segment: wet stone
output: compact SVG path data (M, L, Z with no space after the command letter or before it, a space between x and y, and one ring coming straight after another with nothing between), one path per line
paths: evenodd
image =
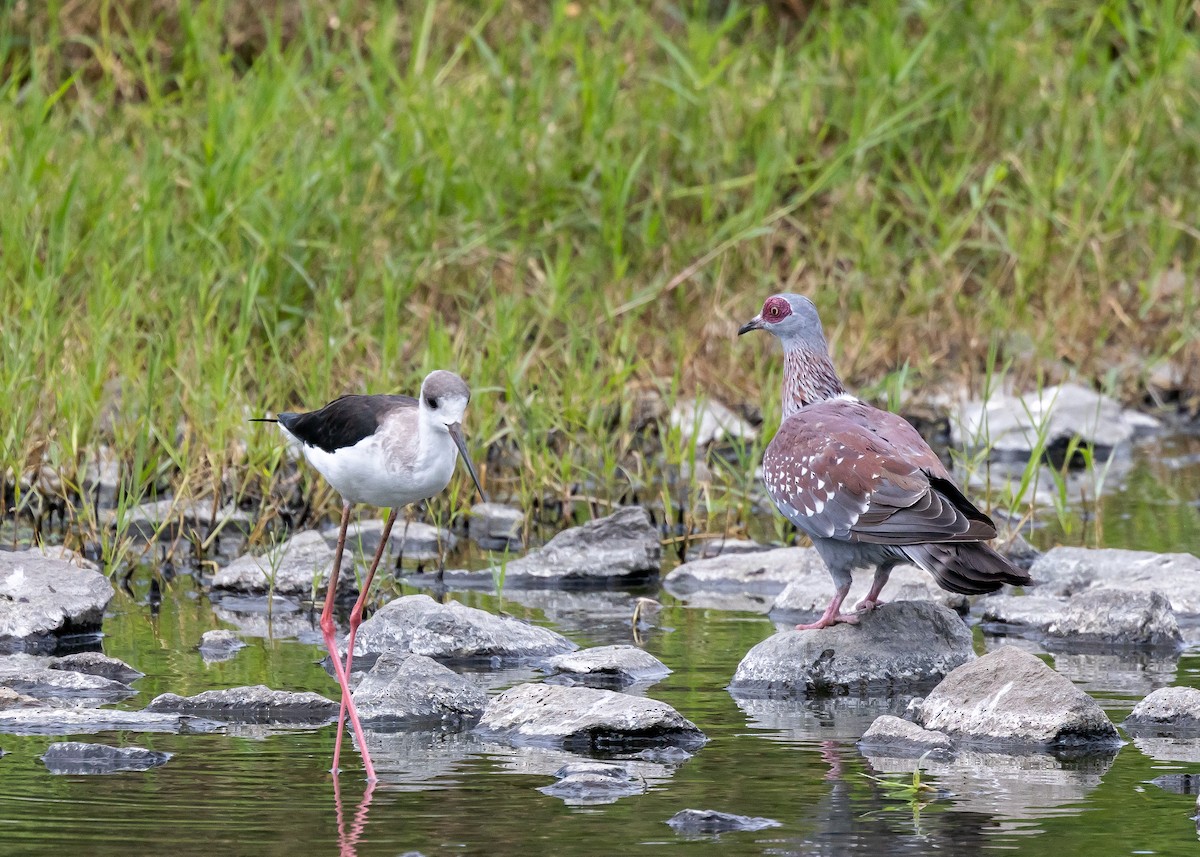
M0 687L0 711L22 709L46 707L46 703L36 698L19 692L9 687Z
M400 728L424 725L457 729L471 725L479 719L487 702L487 695L477 684L429 658L421 655L386 652L381 654L353 692L355 704L363 723L375 728Z
M205 631L201 638L198 649L203 659L208 663L228 660L235 656L237 652L246 647L246 643L232 631L225 629Z
M657 658L641 649L631 645L612 645L585 649L552 657L548 665L557 674L551 678L559 683L619 688L634 684L654 682L670 674L671 670Z
M872 724L857 744L863 753L893 756L920 756L926 753L939 753L944 756L953 750L952 740L942 732L925 729L914 723L892 715L881 715Z
M100 630L104 609L115 593L109 581L90 564L67 552L61 559L52 552L31 549L20 551L0 551L0 652L53 652L63 639L97 635Z
M764 817L751 817L712 810L684 809L675 814L666 823L678 833L698 835L709 835L735 831L754 831L781 826L780 822Z
M173 754L139 747L114 747L106 745L72 741L52 743L41 758L49 772L56 774L103 774L133 771L145 771L165 764Z
M862 615L858 625L841 624L818 630L780 632L753 647L740 662L728 690L736 696L763 697L786 697L811 693L862 693L870 690L897 689L931 684L974 657L970 631L957 614L940 605L918 602L891 602Z
M537 789L542 793L559 798L569 805L599 805L612 803L621 798L644 793L647 788L645 779L625 764L591 761L580 761L565 764L554 773L559 782Z
M1098 704L1069 680L1055 672L1036 656L1010 646L1006 646L953 670L923 701L914 700L909 706L914 722L930 730L943 732L955 741L1008 748L1073 749L1084 747L1112 747L1120 743L1116 729Z
M1174 648L1180 648L1183 642L1179 626L1166 596L1157 591L1129 591L1105 588L1084 592L1070 599L1064 609L1046 628L1047 636L1072 645L1087 643Z
M98 676L126 684L144 676L144 674L118 659L106 656L99 652L90 651L71 654L56 658L47 663L50 669L71 671Z
M305 531L296 534L282 544L262 555L246 555L218 570L212 580L212 589L264 594L271 591L279 595L310 596L314 590L324 592L332 569L334 551L318 531ZM339 592L353 591L356 585L355 576L348 572L349 563L339 576Z
M74 735L116 731L129 732L155 732L172 733L209 732L221 729L222 725L212 720L185 716L179 714L92 708L41 708L0 709L0 733L23 735Z
M502 617L452 601L442 604L426 595L413 595L398 598L387 604L361 625L356 639L355 656L392 652L420 654L442 661L510 665L526 660L545 657L575 650L576 645L556 632L509 617Z
M418 521L397 520L389 537L388 549L392 555L408 560L421 561L433 560L439 558L439 545L443 551L452 551L457 544L457 539L449 530ZM364 564L369 566L379 545L385 524L385 519L371 519L351 523L348 529L345 548L346 556L357 555L361 557ZM335 551L341 523L326 528L320 531L329 548ZM381 567L387 564L381 561Z
M161 694L145 707L145 712L185 714L202 717L223 722L316 725L328 723L337 717L339 704L313 692L294 692L274 690L262 685L203 692L191 697L184 697L171 693Z
M1089 589L1103 587L1142 592L1158 591L1165 595L1176 615L1195 618L1200 615L1200 558L1188 553L1159 553L1116 549L1094 549L1074 547L1057 547L1042 555L1030 569L1031 576L1039 583L1038 593L1045 596L1072 597Z
M506 691L489 702L478 727L480 734L514 743L558 747L578 752L610 751L675 746L691 751L698 749L708 740L697 727L665 703L611 691L580 687L564 687L542 684L523 684Z
M0 658L0 687L6 687L21 694L44 700L59 700L98 705L107 702L114 702L133 695L137 692L124 683L97 675L50 668L30 663L21 658Z
M518 550L523 547L523 534L525 517L522 509L504 504L488 502L475 504L471 509L468 525L468 533L471 540L484 550L493 551Z
M1129 732L1175 732L1191 734L1200 734L1200 689L1174 686L1157 689L1136 705L1122 725Z

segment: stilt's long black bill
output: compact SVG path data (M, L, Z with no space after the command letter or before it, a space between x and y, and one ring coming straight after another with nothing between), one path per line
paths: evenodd
M475 468L468 452L466 443L462 431L461 424L456 423L448 425L448 430L459 451L472 479L483 502L488 502L488 499L480 484Z

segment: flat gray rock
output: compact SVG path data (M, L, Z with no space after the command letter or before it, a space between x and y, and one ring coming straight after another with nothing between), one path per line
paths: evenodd
M559 532L542 547L522 557L483 571L446 570L443 577L447 584L489 582L503 570L505 586L530 587L582 587L640 583L657 579L660 570L661 552L659 534L645 509L638 506L621 507L611 515Z
M274 690L262 685L257 685L204 692L191 697L184 697L171 693L159 695L145 708L146 712L192 715L223 722L313 725L321 725L336 719L340 704L316 693Z
M63 708L43 707L0 710L0 733L22 735L75 735L117 731L126 732L153 732L170 733L211 732L223 728L221 724L211 720L186 716L175 713L162 713L92 708Z
M504 692L489 702L478 728L483 735L515 743L559 747L580 752L606 751L661 747L680 747L689 751L699 749L707 740L699 729L670 706L662 702L606 690L538 684L522 684Z
M709 538L694 542L688 550L686 556L688 562L704 559L750 553L758 553L774 549L769 545L748 539L732 538Z
M1159 591L1167 597L1176 616L1200 618L1200 558L1187 553L1159 553L1114 549L1094 549L1074 547L1057 547L1042 555L1029 570L1038 585L1039 596L1070 597L1089 589L1103 587L1142 592Z
M21 551L0 551L0 652L53 652L62 638L98 634L104 610L115 593L107 578L92 567L80 567L84 562L69 554L66 559L56 557L53 550L45 552L35 548Z
M585 649L552 657L549 662L550 667L564 683L619 688L634 684L654 682L670 674L671 670L656 657L635 646L629 645L610 645Z
M384 652L352 693L356 707L363 722L375 728L403 728L423 725L458 729L471 725L479 719L487 702L487 695L477 684L424 655Z
M920 602L892 602L862 615L858 625L841 624L819 630L781 632L754 646L740 662L728 690L736 696L763 697L785 697L813 693L861 693L869 690L906 688L934 682L974 657L970 630L956 613L938 605Z
M1015 630L1044 629L1062 613L1067 603L1065 599L1031 595L996 594L981 598L977 604L981 612L981 620L985 626L992 624L1007 626Z
M944 733L956 741L978 745L1008 748L1063 749L1116 746L1119 742L1116 729L1098 704L1069 680L1055 672L1035 656L1010 646L1005 646L951 672L925 699L910 706L915 722L927 729Z
M858 742L859 748L863 753L896 756L920 756L930 752L950 753L953 749L953 743L945 733L925 729L917 724L892 715L881 715L871 725Z
M1144 731L1151 732L1162 731L1194 733L1200 731L1200 690L1188 687L1173 686L1157 689L1136 705L1122 726L1132 732Z
M692 593L713 591L777 595L794 581L802 580L815 583L823 579L828 583L828 590L832 595L833 587L827 568L813 548L775 548L777 549L721 555L713 558L693 560L679 565L666 575L663 582L665 588L674 595L685 598Z
M556 632L509 617L502 617L452 601L442 604L426 595L413 595L398 598L384 606L360 626L355 649L355 656L392 652L420 654L442 661L461 662L485 662L508 665L535 658L542 658L575 650L576 645Z
M127 684L97 675L49 668L11 659L0 658L0 686L39 699L68 700L98 705L107 702L114 702L136 694Z
M449 530L418 521L397 520L390 535L387 551L392 555L419 561L433 560L439 558L439 544L444 551L454 550L458 539ZM351 522L348 529L345 549L346 557L359 556L365 567L369 566L379 545L385 523L383 518ZM320 530L321 535L330 549L335 549L341 523ZM385 558L381 563L381 568L388 563Z
M1184 645L1180 629L1168 599L1160 592L1105 588L1087 591L1071 598L1062 612L1049 623L1045 630L1048 637L1069 645L1082 644L1125 645L1177 649Z
M202 635L198 649L203 659L209 663L228 660L235 656L237 652L246 647L246 643L232 631L225 629L205 631Z
M524 542L524 527L525 517L523 511L516 507L498 503L476 503L471 509L468 525L468 537L486 551L520 550Z
M559 798L569 805L600 805L612 803L621 798L644 793L648 785L642 776L625 764L594 761L581 761L565 764L553 774L559 779L556 783L537 789L542 793Z
M173 754L139 747L115 747L107 745L71 741L52 743L41 758L49 772L56 774L103 774L134 771L145 771L165 764Z
M167 498L159 501L147 502L125 512L122 520L128 534L146 540L159 539L167 542L194 532L204 537L217 529L245 535L253 529L253 519L250 513L231 505L215 507L211 499L188 501ZM117 526L117 510L108 510L102 517L109 526Z
M782 826L779 822L769 818L744 816L712 810L684 809L665 822L678 833L697 835L710 835L734 831L753 831Z
M212 589L251 593L266 593L271 591L279 595L310 596L315 588L319 594L324 592L332 569L334 551L319 532L309 530L295 534L284 543L262 555L245 555L219 569L212 578ZM355 576L351 571L352 563L344 559L342 571L339 577L339 592L353 591L356 585Z
M1028 458L1043 437L1046 448L1065 448L1073 438L1106 451L1128 441L1140 432L1155 430L1162 424L1155 418L1126 409L1117 401L1080 385L1068 383L1021 395L998 391L987 402L975 401L962 405L958 420L951 420L951 441L960 448L977 448L986 442L994 454Z
M48 665L49 669L70 671L98 676L126 684L144 676L142 672L135 669L121 660L106 656L99 652L90 651L71 654L52 659Z

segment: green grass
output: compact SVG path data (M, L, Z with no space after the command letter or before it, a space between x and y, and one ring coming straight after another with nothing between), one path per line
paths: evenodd
M867 386L896 371L909 387L982 383L990 355L1030 381L1077 372L1134 394L1148 362L1169 356L1195 368L1200 144L1200 26L1189 3L827 3L787 27L763 5L631 2L324 2L301 14L290 4L113 2L81 21L79 8L6 3L0 30L0 390L5 391L0 462L6 508L24 507L38 478L49 495L77 492L95 444L108 442L122 460L126 503L171 491L274 507L278 438L245 420L268 410L316 406L345 391L413 391L430 368L457 368L475 390L467 425L491 488L530 508L584 496L611 502L635 488L641 500L706 501L726 529L748 514L745 468L711 467L713 484L672 492L663 476L691 452L634 422L642 395L704 395L761 408L769 430L778 416L779 357L767 341L735 341L734 332L770 292L790 288L816 299L849 383ZM85 535L104 528L71 506L74 527Z

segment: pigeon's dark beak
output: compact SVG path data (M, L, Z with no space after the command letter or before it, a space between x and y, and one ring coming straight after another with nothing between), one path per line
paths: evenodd
M738 330L738 335L740 336L750 331L762 329L763 323L761 315L758 315L742 326Z
M469 454L460 423L452 423L447 426L450 434L459 451L471 477L483 502L488 502L488 498L481 486L474 466Z

